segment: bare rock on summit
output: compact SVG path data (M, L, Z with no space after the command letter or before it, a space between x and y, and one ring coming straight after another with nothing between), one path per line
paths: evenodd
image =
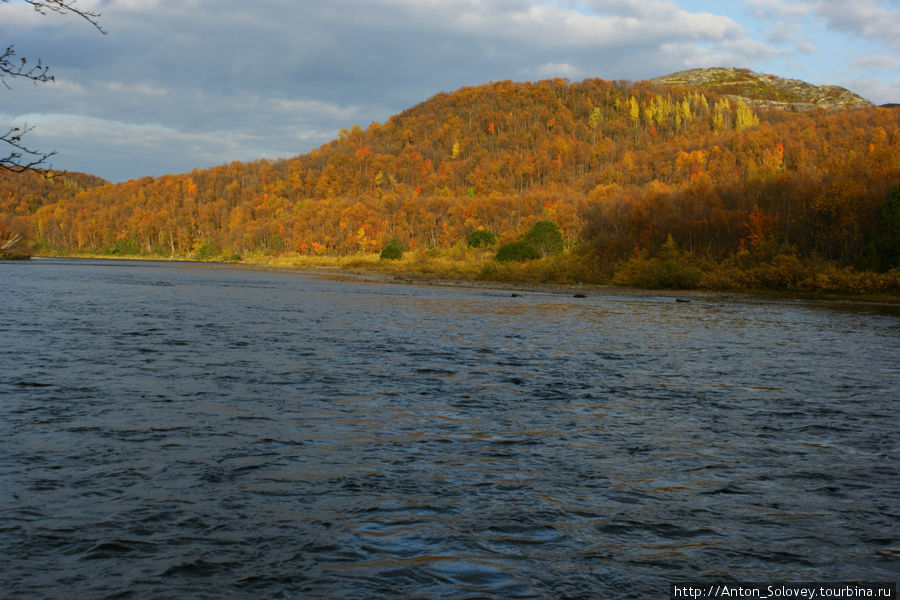
M774 108L797 111L808 111L818 109L837 110L872 106L871 102L844 88L836 86L817 86L800 80L788 79L769 74L760 74L746 69L736 68L701 68L683 71L651 79L651 82L669 85L686 85L705 89L729 96L739 97L755 108Z

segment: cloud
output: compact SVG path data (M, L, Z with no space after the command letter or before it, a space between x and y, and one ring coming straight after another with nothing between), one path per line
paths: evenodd
M843 0L746 0L748 6L758 18L774 21L773 36L777 36L786 28L797 29L797 22L812 17L816 17L822 20L827 28L866 40L879 40L900 49L900 8L894 8L899 4L894 0L854 0L850 2Z
M187 171L197 168L206 168L235 160L250 161L264 157L273 158L294 156L297 152L293 147L278 147L277 142L262 132L255 133L229 129L199 132L188 131L157 124L126 123L67 114L21 115L28 123L35 126L29 143L54 150L59 154L53 160L53 167L102 174L104 165L126 170L129 174L118 179ZM308 142L323 132L308 135L298 132L293 143ZM65 166L59 164L59 157L69 155ZM141 167L134 171L135 163Z
M900 103L900 79L896 78L892 80L888 79L863 77L853 77L848 79L842 80L841 85L850 89L867 99L876 104L896 103Z
M542 79L559 77L573 79L580 73L579 68L568 63L546 63L535 68L526 68L521 71L530 77L536 77Z
M129 30L128 48L114 64L117 72L126 72L135 57L134 48L141 45L139 57L148 69L140 71L155 79L194 77L203 87L236 88L248 86L287 92L302 83L307 93L318 97L341 94L363 83L384 80L383 89L416 87L415 82L436 81L442 73L477 72L481 66L510 74L525 65L564 64L577 66L571 53L607 51L625 46L639 49L674 40L717 42L742 38L742 27L728 18L704 13L690 13L669 2L594 2L603 11L587 14L562 6L522 1L477 2L473 0L419 1L391 0L284 3L261 0L251 3L226 0L173 3L161 12L130 3L128 13L113 13L122 0L115 0L105 10L112 32L120 25ZM154 38L161 31L170 32L163 38Z
M868 68L891 70L900 70L900 58L891 56L877 55L879 56L870 56L859 58L851 62L854 69L870 69Z
M866 39L877 39L887 43L896 48L900 48L900 8L887 8L884 2L877 0L855 0L848 2L841 0L818 0L809 3L811 10L821 17L825 19L829 28ZM895 7L897 2L891 2Z
M767 38L769 42L779 44L789 43L797 33L795 33L798 28L796 24L788 21L781 21L772 26L771 30Z
M754 14L757 18L767 20L797 19L808 15L811 10L810 5L813 3L808 0L745 0L746 5Z
M154 87L144 84L126 84L116 81L111 81L104 84L105 89L110 93L121 94L132 96L138 96L158 98L167 95L167 90L159 87ZM81 92L84 86L79 86Z
M841 72L841 85L858 93L876 104L893 103L900 103L900 79L897 75L900 70L900 57L884 55L873 55L858 58L852 61L846 69Z
M8 2L0 3L0 18L6 27L20 28L25 27L30 28L43 24L45 16L43 16L31 6L24 3L16 2L12 3Z
M355 106L346 106L314 100L304 99L268 99L267 101L272 110L286 116L292 116L296 118L320 118L324 116L344 121L359 116L359 108Z

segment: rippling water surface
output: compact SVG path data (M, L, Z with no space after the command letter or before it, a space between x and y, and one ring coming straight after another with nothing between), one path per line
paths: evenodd
M37 260L0 265L0 552L0 596L18 598L664 598L671 580L896 580L900 577L898 397L900 393L900 317L894 312L835 304L696 297L688 304L660 297L609 296L579 299L558 295L333 281L302 274L165 263Z

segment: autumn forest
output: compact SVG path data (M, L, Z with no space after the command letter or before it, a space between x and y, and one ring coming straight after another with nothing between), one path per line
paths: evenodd
M529 83L498 82L437 95L379 124L344 129L336 140L297 158L229 164L195 172L110 184L90 175L63 173L0 174L0 223L4 235L19 234L38 255L108 255L253 261L274 257L372 257L367 265L385 265L379 254L390 243L401 249L409 270L439 260L469 265L446 273L486 279L611 283L640 286L722 289L774 289L899 294L900 286L900 109L881 107L804 111L757 107L751 102L694 87L591 79L576 83L560 79ZM496 260L498 248L521 239L538 223L550 221L562 235L563 247L514 260Z

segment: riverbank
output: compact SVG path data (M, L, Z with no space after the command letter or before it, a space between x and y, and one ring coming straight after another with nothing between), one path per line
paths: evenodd
M897 270L887 274L861 273L830 267L814 270L807 265L805 273L800 272L798 264L761 264L755 270L722 267L704 272L701 282L691 289L634 285L633 280L620 275L624 270L609 269L606 275L591 270L585 261L571 255L565 255L518 263L499 263L493 259L493 253L470 248L447 251L424 251L408 252L399 260L382 260L377 254L357 255L348 257L299 255L287 256L249 255L237 260L198 260L187 257L169 257L138 255L70 254L58 258L171 261L284 271L302 271L329 278L388 283L478 288L525 292L582 295L660 296L688 299L701 296L775 298L900 305L900 293L862 291L859 282L886 281L882 286L887 289L900 288L893 280L900 280ZM767 287L739 283L756 278L787 281L789 268L793 268L795 282L803 275L807 289ZM632 263L628 266L632 273L644 265Z
M600 275L569 254L525 262L499 263L493 259L493 253L469 249L453 257L443 253L423 251L408 253L400 260L382 260L376 255L349 257L302 257L298 259L267 257L241 261L242 265L269 268L299 269L331 277L382 282L453 287L475 287L501 290L580 295L662 296L687 299L702 296L816 300L900 305L900 293L863 291L865 285L900 290L900 273L895 271L889 274L855 273L830 267L805 273L807 289L764 287L739 283L741 271L737 269L708 271L702 275L707 284L689 288L635 285L635 280L611 270L612 275ZM786 279L782 265L758 267L764 281L769 277ZM760 274L749 271L751 278Z
M362 281L390 285L409 285L491 290L508 293L512 296L543 295L548 294L578 298L616 297L668 299L673 302L688 302L710 299L719 300L808 302L831 306L845 306L855 311L873 309L877 312L890 314L900 317L900 296L818 294L768 290L740 291L645 289L615 285L589 284L560 284L471 280L396 276L384 272L343 269L313 268L301 270L319 277L337 281ZM296 269L241 264L247 267L289 271Z

